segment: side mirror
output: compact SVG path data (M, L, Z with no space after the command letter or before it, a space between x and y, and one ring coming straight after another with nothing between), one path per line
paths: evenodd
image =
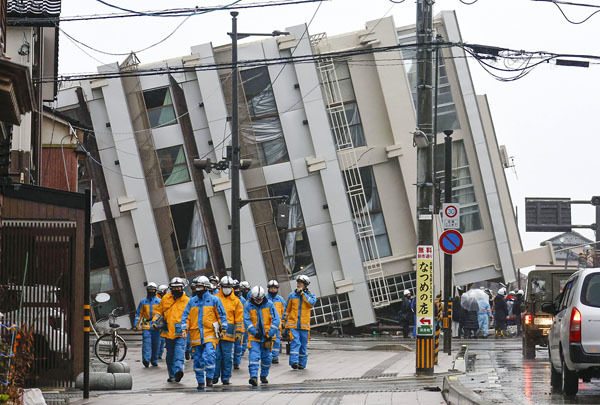
M542 304L541 308L543 312L545 312L554 315L558 312L556 306L553 304L555 303L549 302L551 303L546 303Z

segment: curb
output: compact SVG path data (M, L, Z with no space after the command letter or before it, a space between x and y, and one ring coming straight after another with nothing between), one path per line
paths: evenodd
M459 380L457 376L452 376L448 377L444 377L442 393L444 399L448 405L495 405L491 402L483 399L472 391L466 388Z

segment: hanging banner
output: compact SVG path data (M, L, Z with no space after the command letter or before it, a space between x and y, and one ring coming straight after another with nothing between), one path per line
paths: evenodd
M433 336L434 332L434 316L433 275L433 246L425 245L417 246L417 272L416 303L415 308L417 336Z

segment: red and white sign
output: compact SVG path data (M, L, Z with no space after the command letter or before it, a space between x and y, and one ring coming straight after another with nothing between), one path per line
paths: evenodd
M460 208L459 204L455 203L443 203L441 214L442 218L442 225L443 229L460 229Z
M442 233L440 237L439 242L440 247L445 253L449 254L453 254L458 253L461 249L463 245L463 238L461 233L456 230L451 229Z

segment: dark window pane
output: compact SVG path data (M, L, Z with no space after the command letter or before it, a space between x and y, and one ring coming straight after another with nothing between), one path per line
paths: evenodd
M184 150L182 145L156 150L165 186L177 184L190 181L190 177Z
M153 128L177 123L176 116L172 103L170 92L168 87L145 91L143 93L150 125Z

